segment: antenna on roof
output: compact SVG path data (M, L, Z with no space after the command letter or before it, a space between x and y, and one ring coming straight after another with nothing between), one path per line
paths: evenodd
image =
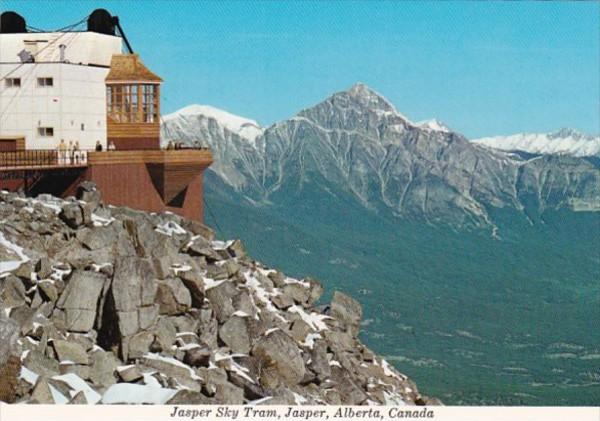
M112 16L106 9L95 9L90 15L87 22L88 24L88 31L109 35L119 35L123 40L129 53L133 53L133 50L120 24L118 16Z

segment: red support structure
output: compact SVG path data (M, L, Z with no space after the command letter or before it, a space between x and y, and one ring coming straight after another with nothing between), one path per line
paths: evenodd
M103 152L81 151L77 162L73 155L62 155L62 151L47 151L33 150L14 152L0 152L0 188L11 190L22 188L29 194L48 193L64 197L73 194L76 184L84 179L95 182L102 193L105 203L120 206L125 206L153 212L171 211L185 217L203 222L203 172L212 162L212 155L208 149L107 151Z

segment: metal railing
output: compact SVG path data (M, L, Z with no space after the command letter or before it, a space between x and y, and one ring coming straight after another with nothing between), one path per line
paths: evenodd
M35 149L31 150L0 151L0 169L25 167L29 168L42 167L54 167L85 166L87 163L87 155L88 151L84 150L50 150Z
M88 162L88 152L101 152L110 153L114 151L140 151L140 149L104 149L100 151L93 149L86 150L33 149L29 150L5 151L0 151L0 169L23 168L52 167L69 167L86 166ZM176 148L169 148L163 147L158 150L174 151L181 150L199 150L206 151L211 149L207 147L198 147L180 146Z

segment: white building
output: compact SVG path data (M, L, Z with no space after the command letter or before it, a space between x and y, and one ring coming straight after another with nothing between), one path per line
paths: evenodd
M99 140L106 149L107 135L106 87L105 79L109 72L113 55L122 53L122 37L92 32L52 32L48 33L0 33L0 137L25 138L25 149L56 149L62 138L66 143L78 141L81 149L93 149Z

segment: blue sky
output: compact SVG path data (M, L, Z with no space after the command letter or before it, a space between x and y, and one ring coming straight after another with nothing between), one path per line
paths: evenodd
M361 80L385 96L404 114L416 121L434 116L469 137L520 132L546 132L565 126L593 133L600 133L600 2L594 2L341 2L243 1L216 2L162 0L117 1L0 0L0 9L18 11L35 27L53 29L73 23L101 6L118 15L133 46L149 67L164 78L163 112L167 113L193 103L208 104L257 120L265 126L286 118Z

